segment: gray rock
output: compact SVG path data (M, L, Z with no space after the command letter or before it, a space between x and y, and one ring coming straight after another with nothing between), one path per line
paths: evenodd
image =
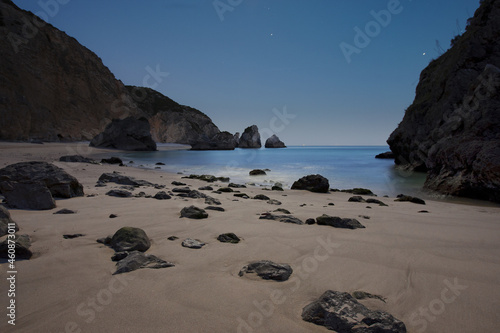
M275 134L266 140L265 144L265 148L286 148L286 146Z
M352 292L352 294L353 297L358 300L361 300L369 298L373 299L377 299L385 303L387 303L386 302L385 298L379 295L376 295L362 291L356 291Z
M185 247L195 249L200 249L204 246L206 245L206 244L198 240L193 240L195 239L187 238L189 239L186 239L182 242L182 246Z
M116 197L132 197L132 193L128 191L124 190L114 189L107 192L106 195Z
M295 217L287 215L277 215L269 213L263 213L259 218L259 219L268 220L272 220L281 222L286 223L290 223L294 224L303 225L304 223L303 221Z
M69 155L67 156L61 156L59 159L60 162L64 162L81 163L98 164L98 162L92 159L84 157L80 155Z
M232 188L228 187L223 187L217 190L219 192L230 193L235 191Z
M169 195L164 191L160 191L154 195L153 198L159 200L166 200L171 199L171 196Z
M221 205L221 203L218 199L211 197L207 196L205 199L205 204L213 206L214 205Z
M244 188L248 187L246 185L231 183L230 184L229 182L228 187L233 188Z
M208 217L208 215L204 209L199 208L192 205L193 206L185 207L181 210L181 217L184 217L192 219L204 219Z
M145 117L137 118L131 116L124 119L113 119L111 123L107 125L104 131L93 138L90 144L91 147L106 148L112 148L131 151L156 151L157 147L155 142L151 136L151 130L149 122Z
M250 176L254 176L267 175L265 171L260 169L253 169L255 170L251 170L249 173Z
M258 131L258 127L256 125L252 125L252 126L246 128L244 132L242 134L238 143L238 147L241 148L261 148L261 142L260 135Z
M267 201L271 199L265 195L261 194L259 194L255 196L251 199L258 200L262 200Z
M280 212L284 214L290 214L292 213L288 210L283 208L279 208L273 211L276 212Z
M132 251L126 256L124 258L117 262L117 270L112 274L114 275L133 271L138 269L147 268L155 269L166 268L175 266L173 263L165 261L155 256L150 254L146 254L138 251Z
M210 210L223 212L226 210L222 207L214 206L209 206L205 207L205 210Z
M239 197L244 199L248 199L250 198L247 194L243 193L235 193L234 195L235 197Z
M425 205L426 204L425 201L419 198L406 195L402 194L401 194L399 195L398 195L396 200L394 201L403 202L412 202L412 203Z
M282 187L283 186L273 185L272 188L273 191L284 191Z
M354 219L346 218L334 217L324 214L323 215L317 218L316 219L317 224L320 225L326 225L331 226L337 228L345 228L350 229L365 228L358 220Z
M202 138L202 141L195 141L190 143L191 147L191 150L234 150L237 145L235 138L234 140L234 135L228 132L224 131L216 134L212 137L210 139Z
M13 228L15 232L19 231L19 228L16 222L14 222L11 218L10 212L2 205L0 205L0 237L1 237L8 234L9 228L9 224L12 230Z
M185 186L186 184L181 182L175 181L174 180L171 184L175 186Z
M197 189L199 190L208 191L212 191L214 190L213 187L209 186L204 186Z
M269 204L276 205L280 205L283 203L279 201L274 199L271 199L266 202Z
M218 240L221 242L225 243L229 243L236 244L240 242L240 238L233 233L226 233L218 236L217 239Z
M348 202L353 202L362 203L367 202L360 196L353 196L348 199Z
M388 206L388 205L381 201L377 199L372 198L368 198L367 200L366 198L366 203L372 203L377 204L381 206Z
M154 186L154 184L144 180L137 180L133 177L125 176L115 172L113 173L104 173L99 177L99 181L105 183L111 182L114 183L122 185L128 185L137 187L142 186Z
M187 194L191 192L191 189L188 187L185 187L181 188L176 188L172 189L172 192L177 193L182 193Z
M360 303L352 296L348 293L328 290L320 298L303 308L302 317L303 320L309 322L325 327L332 331L350 333L405 333L406 329L405 324L386 312L370 310Z
M24 234L25 235L15 235L15 240L13 240L15 243L15 259L30 259L33 254L29 248L31 247L31 240L29 236ZM9 259L9 245L12 240L10 237L8 237L0 243L0 258Z
M117 252L128 251L139 251L144 252L148 250L151 245L151 243L143 229L132 227L123 227L116 232L112 237L110 243L111 247Z
M240 270L239 275L240 276L247 274L255 274L263 279L267 280L284 281L288 280L293 272L292 268L287 264L278 264L271 261L265 260L253 262L245 266Z
M374 193L369 189L361 188L354 188L352 189L345 189L340 191L340 192L349 193L357 195L372 195L373 197Z
M306 190L313 192L320 193L328 193L329 189L329 184L328 179L320 175L309 175L304 177L293 183L291 189Z

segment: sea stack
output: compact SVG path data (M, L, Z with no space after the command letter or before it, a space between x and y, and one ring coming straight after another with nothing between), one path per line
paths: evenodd
M266 140L265 144L265 148L286 148L286 146L279 138L279 137L274 134L269 138Z
M240 148L261 148L261 141L260 136L257 125L253 125L251 126L246 128L244 132L242 134L239 141L238 146Z
M464 34L453 39L451 48L437 59L433 61L422 71L413 104L407 110L403 120L387 141L395 155L395 162L408 170L423 171L429 172L424 187L446 194L500 202L500 119L499 115L500 91L500 8L498 1L484 0L469 22Z

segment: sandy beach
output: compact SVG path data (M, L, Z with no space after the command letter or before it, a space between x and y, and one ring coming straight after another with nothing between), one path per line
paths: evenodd
M31 236L33 256L30 260L17 261L16 299L17 314L15 327L8 324L5 314L8 302L6 282L8 268L5 259L0 263L1 307L0 332L329 332L326 328L301 320L302 308L328 290L351 292L359 290L382 296L386 302L374 299L360 301L369 308L386 311L404 322L409 332L498 332L500 300L500 207L455 204L428 200L425 206L407 202L395 202L393 198L380 198L388 207L348 201L352 194L338 193L321 194L295 190L270 191L257 187L236 189L252 197L262 193L283 203L279 207L259 200L237 198L231 193L206 193L220 200L225 211L208 211L209 218L201 220L180 218L181 208L188 206L207 207L203 199L188 199L174 196L169 201L150 198L118 198L105 195L108 190L122 187L111 183L104 187L94 187L101 173L117 171L122 174L165 186L164 192L173 189L172 181L181 181L194 190L202 186L225 187L226 183L208 183L194 179L181 179L185 175L113 165L57 162L60 156L77 154L90 157L111 157L114 151L88 148L83 144L44 144L0 143L0 168L21 161L44 161L52 163L76 177L84 185L85 196L57 201L57 208L45 211L8 209L20 228L19 233ZM115 251L95 240L111 235L124 226L141 227L153 242L147 253L174 263L175 267L160 269L142 269L114 276L115 264L110 258ZM367 228L352 230L315 225L298 225L258 219L261 214L283 207L303 221L323 214L357 219ZM237 276L240 269L254 260L269 260L290 265L294 271L289 281L279 282ZM216 239L219 234L233 232L243 240L238 244L221 243ZM199 239L207 244L198 250L181 247L181 241L187 238ZM153 195L160 190L151 187L141 187L133 191ZM53 215L55 211L64 208L75 210L75 215ZM85 234L75 239L64 239L63 234ZM171 236L178 236L176 241L167 240Z

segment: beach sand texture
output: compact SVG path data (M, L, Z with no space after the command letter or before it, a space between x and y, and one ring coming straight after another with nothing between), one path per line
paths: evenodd
M42 144L0 143L0 168L13 163L32 160L52 162L74 176L83 184L86 196L57 201L57 208L49 211L10 210L13 219L20 227L20 234L30 234L34 256L29 260L17 261L16 301L17 315L15 327L8 325L5 313L8 300L6 291L7 265L3 260L0 269L2 317L0 323L0 332L329 332L326 328L301 320L302 309L327 290L352 292L359 290L383 296L386 302L375 299L360 301L370 308L386 311L404 322L409 332L498 332L500 303L500 207L461 205L427 200L426 206L405 202L394 202L394 198L379 198L389 206L349 202L350 193L321 194L294 190L266 191L259 187L237 189L251 196L264 194L283 203L279 207L259 200L237 198L231 193L214 194L209 191L201 191L221 201L224 212L208 211L209 218L201 220L180 218L181 208L188 206L207 207L203 199L186 199L174 196L169 201L150 198L120 198L105 196L106 192L121 185L110 183L105 187L94 187L101 173L117 171L123 174L166 186L165 191L173 189L172 181L181 181L194 190L208 183L192 179L180 179L183 175L113 165L57 162L60 156L78 153L85 156L112 156L112 151L90 149L77 144ZM112 275L116 268L110 258L115 251L95 241L125 226L141 227L153 241L148 253L174 263L175 267L160 269L142 269L119 275ZM284 208L303 221L325 214L357 219L367 228L353 230L314 225L298 225L259 219L260 214L278 209ZM254 260L270 260L291 265L294 271L289 281L279 282L238 276L239 269ZM239 244L220 243L216 238L219 234L232 232L243 239ZM181 241L187 238L199 239L207 245L198 250L181 247ZM64 208L76 210L76 215L53 215L55 211ZM160 190L142 186L134 191L153 195ZM85 234L76 239L63 239L63 234ZM215 189L228 185L218 182L210 184ZM171 236L178 236L176 241L167 240Z

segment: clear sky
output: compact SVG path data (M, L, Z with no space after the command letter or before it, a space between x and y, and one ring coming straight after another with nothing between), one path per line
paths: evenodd
M218 0L39 0L13 0L19 7L34 12L96 53L117 77L126 84L152 87L180 103L194 107L209 115L219 128L233 133L253 124L257 124L265 140L274 131L287 145L381 145L402 119L405 110L412 102L420 73L432 59L448 48L453 37L463 32L467 20L479 6L479 0Z

